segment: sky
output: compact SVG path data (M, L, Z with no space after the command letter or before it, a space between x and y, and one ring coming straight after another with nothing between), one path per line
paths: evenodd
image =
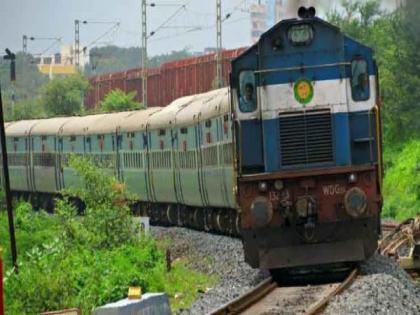
M141 0L0 0L0 51L3 52L6 47L14 51L22 51L22 38L23 34L40 38L61 38L64 44L74 43L74 19L87 20L89 24L81 24L80 29L81 46L106 45L110 44L126 47L141 45ZM186 48L192 51L202 51L205 47L216 47L215 15L216 7L216 0L149 0L148 3L157 3L155 7L148 6L148 32L157 31L149 40L148 55L156 55ZM231 13L231 17L223 23L223 46L228 49L250 45L250 22L248 9L251 3L259 2L254 0L222 0L222 16ZM48 53L58 52L57 42L45 40L28 41L28 52L35 54L45 51L49 46L53 45ZM308 0L300 2L318 5L321 9L338 7L340 1L328 0L312 1ZM178 12L167 24L163 24L174 12ZM101 35L110 30L104 37L95 42ZM114 22L120 22L116 28ZM93 22L107 22L99 24ZM288 0L293 3L297 0ZM166 26L173 27L169 30Z

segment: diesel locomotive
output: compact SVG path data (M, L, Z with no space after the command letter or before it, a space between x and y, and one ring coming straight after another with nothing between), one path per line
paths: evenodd
M315 16L313 9L300 8L298 19L283 20L263 34L258 42L232 61L230 87L180 98L165 107L119 113L10 122L6 124L7 141L12 190L18 195L49 200L63 189L83 185L80 179L68 163L70 155L86 156L102 167L104 171L119 178L139 199L137 206L140 212L151 217L151 221L242 235L245 259L252 267L268 269L314 266L363 261L375 252L380 231L382 164L380 108L377 70L371 49L347 36L334 26Z

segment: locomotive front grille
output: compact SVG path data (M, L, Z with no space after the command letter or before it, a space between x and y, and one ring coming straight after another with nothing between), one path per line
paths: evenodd
M333 162L333 148L332 129L331 114L329 110L317 110L315 111L302 111L290 113L280 114L279 125L280 123L280 137L281 159L282 166L303 165L321 163L328 163Z

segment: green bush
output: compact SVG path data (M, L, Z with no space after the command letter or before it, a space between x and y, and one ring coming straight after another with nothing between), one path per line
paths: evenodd
M89 245L93 248L102 248L118 246L124 243L129 243L135 238L136 232L134 227L128 201L134 197L129 195L125 185L120 183L113 177L107 175L90 161L76 156L70 157L70 166L74 168L84 183L83 189L69 189L63 192L65 199L58 202L56 209L62 219L65 230L72 241L77 240ZM78 198L83 201L86 207L82 225L76 216L76 209L68 201L69 197Z
M135 101L135 97L138 92L134 91L127 93L119 89L116 89L109 92L101 103L101 108L103 112L116 112L137 109L143 109L144 107L139 103Z
M386 171L384 182L384 205L383 216L393 218L400 220L415 216L420 213L420 140L413 140L405 145L401 151L393 151L385 153L385 160L388 167Z
M17 248L19 257L25 256L29 252L35 247L50 242L59 236L61 230L60 223L52 216L44 211L32 212L32 207L28 202L18 201L15 206L15 215L14 217L16 234ZM0 214L0 245L3 249L3 258L6 268L11 266L10 242L7 215L3 210Z
M7 314L37 314L41 312L74 307L80 308L83 314L91 314L95 307L124 298L127 294L129 286L140 286L143 292L167 292L175 309L188 306L200 291L204 289L212 279L185 268L181 262L176 263L170 272L166 271L165 251L154 240L141 235L135 227L127 202L130 198L123 185L113 178L109 177L87 160L74 157L69 163L77 171L83 180L85 189L64 191L64 198L57 201L56 215L33 211L28 203L20 202L16 208L16 224L19 259L19 274L14 273L9 264L4 283L6 308ZM0 217L1 245L8 246L6 213L1 213ZM76 208L69 201L71 197L77 197L84 201L86 207L85 216L77 216ZM176 292L181 298L174 299Z

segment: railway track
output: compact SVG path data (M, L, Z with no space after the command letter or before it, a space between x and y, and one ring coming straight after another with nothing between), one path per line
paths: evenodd
M272 278L268 278L252 289L236 299L231 301L210 313L210 315L217 315L240 314L244 315L271 314L302 314L313 315L321 313L335 295L339 294L352 284L358 274L358 270L354 269L343 282L316 285L298 286L281 286L274 282Z

